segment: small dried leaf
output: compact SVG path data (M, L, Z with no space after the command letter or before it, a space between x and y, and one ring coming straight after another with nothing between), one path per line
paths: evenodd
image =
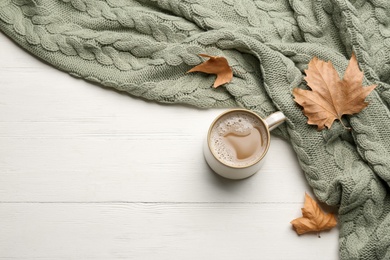
M309 232L319 232L323 230L327 230L332 228L336 226L337 222L334 214L325 214L320 208L316 202L305 192L305 199L304 208L302 208L302 217L295 219L290 222L293 226L296 232L300 235Z
M341 117L346 114L354 114L359 112L365 108L369 103L364 101L368 95L377 85L373 85L366 87L362 87L363 76L363 72L359 69L356 57L353 53L343 79L341 79L331 62L322 61L315 57L309 62L307 71L305 70L306 75L305 80L312 91L296 88L293 90L294 100L305 109L303 111L308 118L308 124L313 124L318 126L318 130L322 130L325 126L330 128L336 118L341 121Z
M206 54L199 54L199 56L210 58L208 60L196 66L187 72L187 73L194 72L203 72L209 74L213 74L217 75L217 77L214 83L213 87L216 88L222 85L231 81L233 77L233 73L230 67L226 58L217 56L210 56Z

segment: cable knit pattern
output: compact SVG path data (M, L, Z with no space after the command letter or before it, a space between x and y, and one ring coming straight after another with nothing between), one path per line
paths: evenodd
M56 67L77 77L126 92L135 96L166 103L183 103L205 108L214 107L244 107L265 116L277 110L282 110L288 119L276 132L291 142L307 179L318 199L330 205L339 206L340 238L340 259L390 259L390 197L388 193L390 182L390 28L390 2L386 0L282 0L276 1L258 0L41 0L0 0L0 29L22 47ZM354 130L347 133L338 121L329 129L318 132L315 127L307 124L307 119L292 99L292 88L307 88L303 78L308 62L315 56L332 62L341 76L344 72L352 51L356 53L359 64L364 73L364 84L378 84L377 88L368 98L370 105L360 113L343 119ZM215 76L199 73L185 74L188 69L204 60L197 55L201 53L226 57L233 70L234 76L232 81L224 87L216 89L211 88Z

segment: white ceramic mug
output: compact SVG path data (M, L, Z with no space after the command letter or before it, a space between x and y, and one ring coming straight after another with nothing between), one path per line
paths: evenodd
M270 142L270 131L277 127L287 119L282 112L276 112L263 119L255 113L249 110L243 109L233 109L225 112L218 116L212 123L209 129L203 148L204 156L211 169L219 175L229 179L243 179L249 177L258 172L261 167L264 163L265 156L269 148ZM247 118L253 118L254 122L256 122L256 128L258 128L261 138L265 141L261 143L261 152L257 153L252 162L245 165L234 165L228 163L219 157L218 158L217 153L210 143L210 139L212 132L215 132L216 123L220 124L221 120L226 120L225 118L229 119L229 116L235 117L236 122L240 116Z

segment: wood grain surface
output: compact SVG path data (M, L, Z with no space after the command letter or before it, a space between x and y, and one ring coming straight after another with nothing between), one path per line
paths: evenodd
M286 141L273 136L264 167L253 177L240 181L231 181L215 175L208 167L202 155L202 143L210 122L225 109L198 109L194 107L156 104L86 82L59 71L25 52L0 32L0 259L214 259L272 259L327 260L338 259L338 229L321 233L321 239L315 234L296 236L289 221L300 216L305 192L312 194L292 149Z

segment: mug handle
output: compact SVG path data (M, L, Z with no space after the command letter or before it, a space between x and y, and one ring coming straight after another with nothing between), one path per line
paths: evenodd
M278 111L276 112L275 112L270 115L264 120L268 126L268 130L271 131L277 127L285 121L286 119L285 115L282 112Z

